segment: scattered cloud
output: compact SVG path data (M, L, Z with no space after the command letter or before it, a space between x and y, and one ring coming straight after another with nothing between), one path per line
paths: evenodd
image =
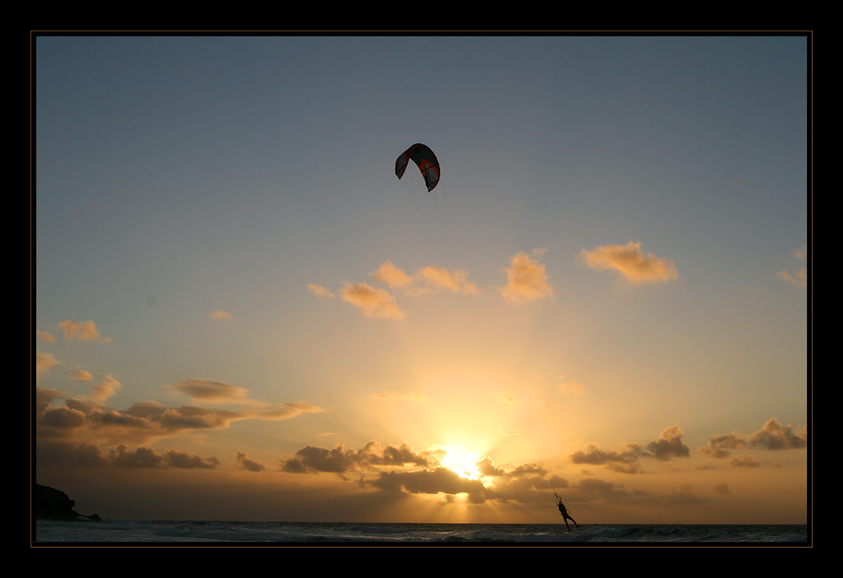
M388 492L403 492L413 494L436 494L441 493L453 495L458 494L467 494L471 503L485 503L486 488L480 480L464 478L452 470L444 467L437 467L432 469L406 472L398 472L394 471L382 472L373 480L367 480L363 483Z
M521 251L510 259L510 267L506 269L508 281L506 285L498 288L506 301L513 303L524 303L546 298L553 297L553 287L549 284L545 265L537 260L545 253L547 249L534 249L531 256Z
M791 273L785 269L778 271L777 275L786 281L798 287L803 288L807 287L807 269L802 267L794 273ZM807 245L793 251L792 252L792 256L803 261L807 258Z
M637 443L628 443L617 450L609 451L603 450L593 444L587 445L585 450L580 450L570 455L569 460L573 463L579 464L602 465L615 472L633 474L642 472L642 467L639 462L639 458L653 458L660 461L667 461L680 457L690 457L690 449L682 440L683 433L677 425L664 429L657 439L652 441L645 447Z
M424 267L411 276L388 260L381 264L377 270L370 274L373 280L387 284L391 288L402 288L408 296L417 296L437 293L443 289L447 289L453 292L471 295L478 293L477 286L467 280L468 272L463 270L450 271L445 267L435 265Z
M307 284L308 290L318 297L323 298L333 298L334 294L324 287L319 285L313 284Z
M590 267L597 270L614 270L631 283L656 282L666 282L678 278L676 266L671 260L657 257L652 254L644 254L641 250L641 243L630 242L626 245L611 245L599 246L591 251L583 250L580 254L581 259Z
M583 392L584 387L577 382L572 380L564 381L564 377L560 375L559 380L560 380L556 387L561 391L566 394L578 395Z
M435 453L427 452L417 453L405 443L397 447L390 445L383 446L380 442L374 440L369 442L360 450L345 449L344 444L339 443L332 449L321 447L308 446L297 451L293 457L281 459L281 470L290 473L315 473L324 472L340 474L383 466L403 466L408 464L418 466L426 466L436 462Z
M258 472L266 471L265 466L248 458L246 453L240 451L236 451L235 460L238 468L245 471Z
M724 458L730 456L732 450L742 448L746 446L746 442L736 430L730 434L711 436L709 442L704 446L698 448L698 453L706 457L718 459Z
M244 388L220 382L204 379L186 379L175 384L164 386L187 396L194 400L209 403L228 403L258 405L263 405L247 398L248 390Z
M667 428L661 433L659 438L649 443L647 447L649 455L660 461L665 461L670 460L676 457L690 457L690 447L681 440L683 434L677 424L675 426Z
M402 393L394 391L386 391L381 393L371 395L370 399L389 400L405 400L415 402L424 403L428 401L427 395L422 392L412 392Z
M232 320L234 319L233 315L227 312L218 309L213 311L212 311L210 315L211 319L218 320Z
M36 333L37 337L46 342L50 343L54 343L57 339L50 333L45 331L38 330Z
M763 425L762 429L752 434L749 438L750 447L758 447L769 450L798 449L806 448L807 444L807 426L804 426L800 431L796 431L791 425L783 426L776 418L772 418Z
M729 434L712 436L707 444L698 449L698 453L706 458L721 459L731 456L731 451L748 448L756 448L768 450L801 449L807 447L807 425L798 431L790 425L784 426L775 418L770 418L761 429L747 436L743 435L736 431Z
M129 450L125 445L121 445L115 450L111 450L105 460L116 466L126 468L163 469L167 468L190 469L215 469L220 463L216 457L204 458L195 454L173 450L169 450L161 455L154 450L146 447L140 447L134 450Z
M362 310L365 316L399 320L405 317L406 313L398 307L394 296L385 290L373 287L366 283L353 283L344 282L345 287L342 291L342 299L347 302Z
M117 390L121 387L121 383L109 375L102 379L99 385L92 386L91 398L96 401L101 402L115 395Z
M123 410L116 410L103 405L101 401L111 396L121 384L109 376L93 389L91 399L70 398L63 392L38 388L35 420L36 438L40 444L135 445L141 445L160 439L228 428L235 421L251 419L273 421L291 419L306 413L318 413L326 410L307 402L285 403L271 405L248 400L244 389L205 380L185 380L172 387L205 402L230 402L255 405L260 408L249 411L234 411L193 406L169 407L155 401L138 402ZM53 405L57 399L65 399L65 405Z
M730 465L737 467L744 467L755 468L760 467L759 462L753 457L747 454L740 454L734 458L730 461Z
M576 464L603 465L614 472L634 474L642 472L642 467L639 462L640 458L647 454L640 444L628 443L622 449L610 451L603 450L593 444L588 444L584 450L578 450L569 456L569 460Z
M55 367L62 365L60 362L55 359L52 353L46 353L38 352L36 355L36 375L38 378Z
M371 276L374 280L387 284L390 288L406 287L412 284L414 280L412 276L408 275L401 269L396 266L389 259L379 266L378 270L372 273Z
M98 329L93 321L79 322L66 320L59 322L58 327L62 332L67 341L77 340L86 341L109 342L111 338L102 338Z

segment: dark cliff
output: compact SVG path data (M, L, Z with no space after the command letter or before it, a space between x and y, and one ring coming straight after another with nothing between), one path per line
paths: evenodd
M77 520L100 521L100 517L95 514L90 516L84 516L77 513L74 509L75 502L68 497L65 493L50 487L36 484L34 494L34 509L36 519L67 520Z

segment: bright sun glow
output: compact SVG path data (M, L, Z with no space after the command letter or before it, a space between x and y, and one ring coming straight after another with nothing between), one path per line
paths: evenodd
M441 462L443 466L457 473L460 477L479 480L481 476L476 464L483 457L471 452L457 446L449 446L444 448L447 453Z

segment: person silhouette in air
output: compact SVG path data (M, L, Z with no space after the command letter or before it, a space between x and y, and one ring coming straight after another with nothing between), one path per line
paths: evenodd
M570 516L568 512L561 499L557 496L558 503L557 506L561 514L566 525L566 527L570 532L570 528L568 524L569 518L575 525L577 529L579 527L575 520Z

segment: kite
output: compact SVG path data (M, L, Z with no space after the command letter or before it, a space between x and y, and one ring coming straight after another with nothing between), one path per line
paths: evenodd
M439 182L440 172L439 162L431 149L423 144L418 143L411 146L397 158L395 165L395 172L397 177L401 179L410 160L413 160L418 166L424 178L429 193L433 190Z

